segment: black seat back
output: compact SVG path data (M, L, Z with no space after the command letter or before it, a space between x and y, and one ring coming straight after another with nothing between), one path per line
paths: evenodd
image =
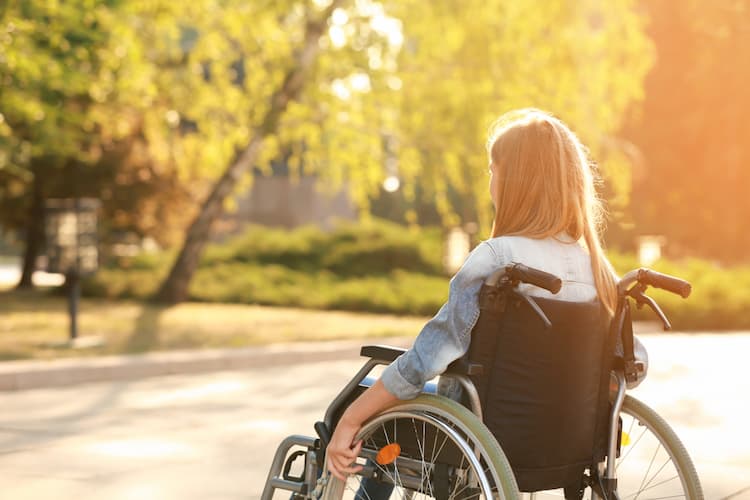
M577 303L534 298L553 325L548 330L529 305L522 301L510 299L502 308L483 303L480 316L473 330L469 359L484 366L481 375L471 377L479 392L485 423L497 438L508 458L516 476L521 491L535 491L580 485L584 469L603 459L606 443L606 433L608 418L608 384L612 361L613 344L609 338L609 318L599 303Z

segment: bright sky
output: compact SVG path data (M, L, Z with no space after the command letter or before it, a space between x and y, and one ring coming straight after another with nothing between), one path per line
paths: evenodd
M380 3L369 0L356 0L354 7L358 14L370 18L370 26L373 31L385 37L393 53L397 52L402 45L404 40L401 21L387 15ZM328 32L330 40L334 47L340 48L347 44L354 33L354 27L349 24L349 15L345 9L338 8L332 13L330 26ZM369 76L364 73L355 73L344 79L338 79L333 82L331 87L334 94L342 100L348 100L354 92L368 92L371 88ZM380 49L372 47L368 49L369 65L375 70L384 66L384 55ZM390 87L399 90L401 82L394 76L388 83ZM327 6L330 2L326 0L316 0L316 4L321 7Z

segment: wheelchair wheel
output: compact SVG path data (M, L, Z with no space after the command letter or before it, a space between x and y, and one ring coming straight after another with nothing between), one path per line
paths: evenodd
M621 500L637 498L643 500L651 498L684 498L690 500L700 500L704 498L699 479L692 461L685 448L669 425L653 410L635 398L626 395L621 413L622 423L621 452L616 465L618 484L618 495Z
M394 498L453 500L475 498L516 500L520 497L514 476L506 458L494 437L479 419L467 409L450 399L428 395L422 395L416 399L399 403L367 422L361 430L358 439L363 439L363 448L358 461L365 468L358 474L350 475L345 483L330 475L322 495L322 499L351 499L378 500Z

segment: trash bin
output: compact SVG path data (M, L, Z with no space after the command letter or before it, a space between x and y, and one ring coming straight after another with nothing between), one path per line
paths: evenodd
M65 274L69 302L70 324L70 337L73 341L77 336L77 311L80 294L80 278L93 273L98 269L97 213L100 205L99 199L89 198L76 198L72 199L49 199L45 207L45 224L47 271Z

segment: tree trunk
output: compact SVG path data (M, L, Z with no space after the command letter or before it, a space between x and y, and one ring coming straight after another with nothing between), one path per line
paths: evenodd
M186 300L190 281L197 267L203 250L208 240L213 222L221 215L225 198L233 191L242 174L251 168L256 161L265 137L276 132L279 121L289 102L298 98L309 70L316 57L319 45L319 39L326 28L328 19L342 0L334 0L325 10L320 18L307 24L303 46L296 52L295 63L286 75L281 88L271 96L271 105L261 124L255 131L249 143L235 158L219 179L211 193L203 204L199 213L189 228L182 248L169 274L161 286L155 297L156 301L167 303L176 303Z
M28 289L33 287L32 276L35 269L37 257L41 250L44 242L44 196L42 184L39 173L35 171L32 186L32 201L28 216L26 223L26 236L21 278L16 287L18 289Z

